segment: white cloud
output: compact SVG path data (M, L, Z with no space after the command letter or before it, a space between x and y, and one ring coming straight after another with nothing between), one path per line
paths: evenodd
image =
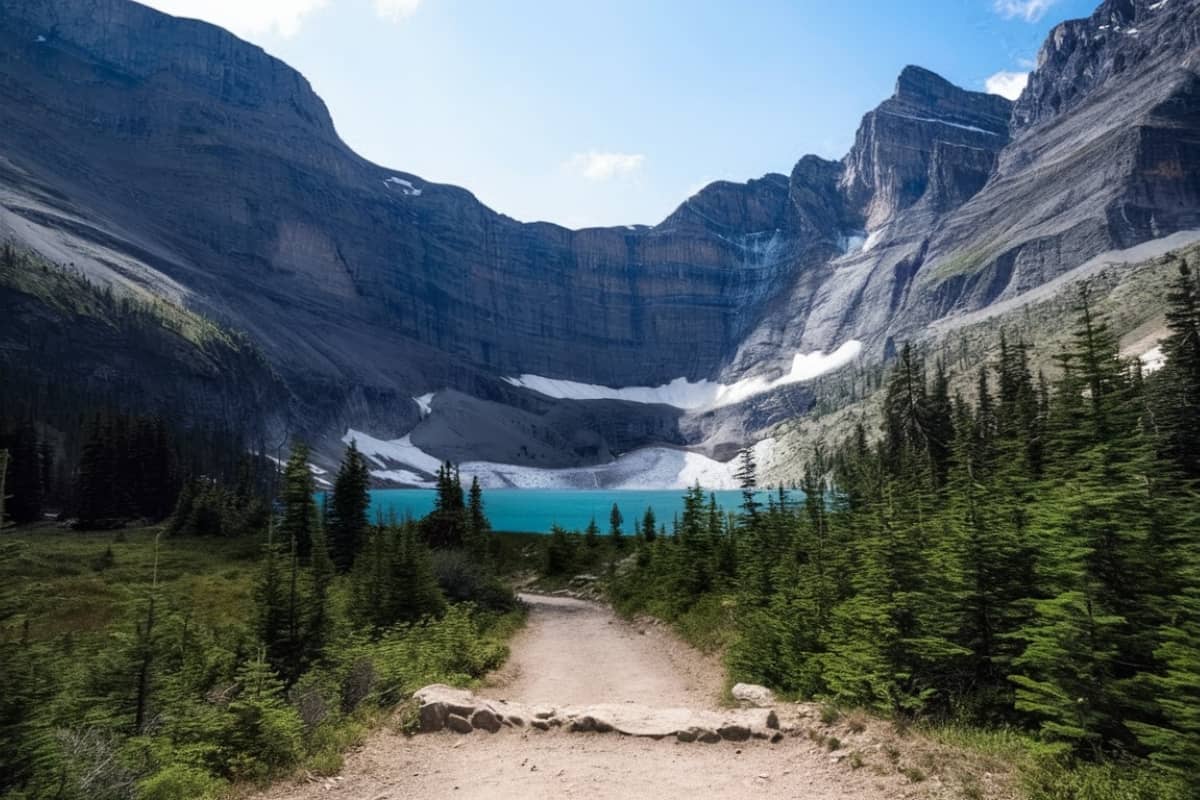
M376 12L381 18L393 21L399 21L415 13L422 0L374 0L374 7Z
M251 36L265 34L275 34L286 38L295 35L299 30L305 18L314 12L328 5L329 0L139 0L145 4L171 15L203 20L223 27L240 36Z
M1017 100L1028 82L1029 72L999 71L986 79L985 88L988 93L1002 96L1010 100Z
M590 151L576 154L565 164L567 169L590 180L601 181L610 179L614 177L632 174L640 169L646 160L643 154L632 154Z
M994 8L996 12L1008 19L1019 18L1023 19L1027 22L1034 22L1040 20L1044 15L1058 0L994 0Z

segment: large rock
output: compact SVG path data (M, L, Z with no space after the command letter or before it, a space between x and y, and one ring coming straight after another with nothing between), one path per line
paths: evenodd
M732 687L731 692L732 697L744 706L767 708L774 706L776 701L774 693L768 688L760 685L743 683L737 683Z
M464 734L471 733L473 729L471 722L466 718L457 714L448 714L446 720L446 728L456 733Z

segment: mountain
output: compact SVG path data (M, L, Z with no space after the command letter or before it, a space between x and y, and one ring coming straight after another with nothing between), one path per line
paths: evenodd
M288 401L263 410L273 425L313 440L331 458L347 429L377 438L377 464L402 482L428 472L429 455L475 463L496 483L552 479L540 470L601 464L646 447L661 471L692 469L701 454L722 458L818 401L813 376L848 359L805 359L817 351L854 355L865 365L887 358L899 342L928 335L926 326L1021 296L1103 253L1200 227L1197 60L1200 49L1200 3L1106 0L1089 19L1064 22L1051 32L1019 101L964 90L917 66L902 71L893 96L865 115L848 156L836 162L805 155L788 173L706 186L658 225L577 230L513 220L480 204L468 191L367 162L342 143L325 106L300 73L213 25L166 16L127 0L7 0L0 9L0 236L103 284L172 301L250 338L286 389ZM19 360L2 342L18 335L11 323L0 322L0 353ZM602 387L647 387L622 394Z

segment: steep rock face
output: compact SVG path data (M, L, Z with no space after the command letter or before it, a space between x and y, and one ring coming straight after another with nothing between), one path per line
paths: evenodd
M644 444L692 445L720 455L813 404L811 387L793 386L725 409L692 411L622 402L553 400L506 384L501 377L526 373L613 386L654 385L676 379L775 378L797 352L831 350L852 337L867 343L867 358L885 357L899 341L922 336L928 322L1019 295L1105 251L1200 226L1199 3L1182 0L1107 0L1090 19L1064 22L1048 38L1026 92L1017 102L961 89L917 66L902 71L893 96L865 115L850 153L839 162L805 155L788 174L706 186L658 225L572 231L546 223L523 224L484 207L467 191L366 162L340 142L325 107L302 76L258 49L204 23L172 19L125 0L9 0L0 6L0 233L101 280L177 299L253 336L294 396L298 428L336 444L347 427L412 438L436 456L568 466L599 462ZM440 391L433 417L422 417L412 396Z
M927 322L953 312L972 310L1037 287L1096 255L1200 225L1200 87L1196 73L1200 4L1138 2L1106 2L1090 19L1064 22L1049 35L1027 89L1013 109L1014 140L1000 155L992 178L976 196L942 221L925 243L921 269L905 308L892 323L893 337L910 337Z
M76 251L101 238L118 238L129 248L170 254L149 266L187 288L194 303L251 331L286 369L310 379L376 381L422 389L461 384L472 374L545 374L608 383L649 383L715 376L757 318L756 311L785 285L781 262L788 187L784 176L707 188L658 228L569 230L543 223L521 224L481 206L468 192L369 164L339 142L324 106L301 76L257 49L210 25L173 19L123 0L14 0L0 9L3 153L12 165L13 190L32 192L22 173L52 184L36 223L62 231L66 217L79 208L92 227L72 234ZM29 204L13 203L9 211L31 222Z

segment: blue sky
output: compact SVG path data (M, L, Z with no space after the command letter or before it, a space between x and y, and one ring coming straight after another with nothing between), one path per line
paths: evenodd
M494 209L523 220L547 220L574 227L658 222L701 185L715 179L743 180L773 171L785 173L806 152L838 159L849 148L861 115L890 94L899 71L909 62L926 67L969 89L1012 89L1029 68L1046 33L1060 20L1090 14L1098 0L916 0L912 2L776 0L605 0L142 0L162 10L219 23L300 69L327 103L341 135L358 152L382 165L468 188Z

